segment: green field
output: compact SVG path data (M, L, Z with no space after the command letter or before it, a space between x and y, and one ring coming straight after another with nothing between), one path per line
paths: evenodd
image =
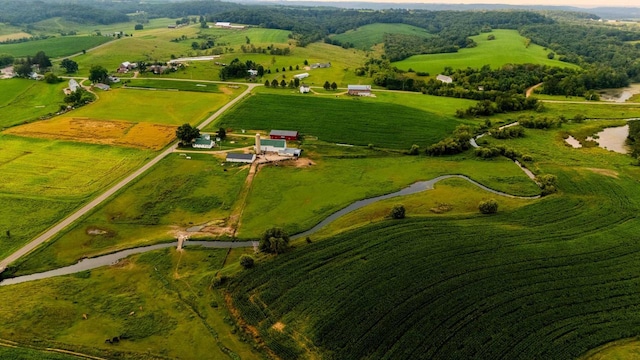
M193 247L184 252L166 249L128 258L117 265L68 276L4 287L0 287L0 296L13 299L0 303L0 317L5 325L0 330L0 338L40 348L49 347L68 350L109 359L135 359L144 360L173 358L188 359L223 359L228 358L261 359L245 338L234 335L238 330L230 325L222 296L210 287L217 272L227 260L237 264L237 256L245 250L240 249L228 254L226 250L200 250ZM7 354L14 355L16 359L67 359L69 357L37 356L15 350L4 350L0 346L0 356ZM122 337L118 343L110 344L104 341L118 336Z
M127 80L126 87L136 87L156 89L165 89L183 91L217 93L221 93L219 85L211 83L202 83L190 81L168 81L156 79L133 79Z
M143 24L145 30L133 30L137 22L133 21L124 23L117 23L105 25L101 24L80 23L57 17L44 20L36 23L31 26L39 33L48 34L56 34L60 32L76 31L80 35L94 35L98 32L105 34L117 32L121 31L128 34L133 34L136 36L144 31L161 28L166 29L168 25L175 24L175 19L164 18L150 19L148 23Z
M432 214L427 216L409 213L406 220L380 222L307 245L298 244L291 253L263 260L255 270L239 274L228 289L244 319L260 333L267 346L283 359L293 359L301 356L329 358L494 359L573 359L605 343L633 336L640 331L639 295L640 264L636 261L640 246L635 240L640 223L636 215L640 207L640 197L636 191L640 168L631 165L629 157L595 148L573 149L565 146L560 135L563 131L580 132L588 123L551 131L527 130L525 138L500 142L534 155L537 172L558 175L560 193L514 207L508 206L491 217L473 213Z
M98 101L68 113L65 116L78 117L85 117L93 119L116 120L121 120L137 122L145 122L170 125L180 125L186 123L195 125L201 122L210 114L222 106L234 96L240 93L243 89L233 89L231 95L223 94L202 93L167 91L157 91L137 89L126 89L120 88L104 92L100 92Z
M360 145L373 144L378 147L400 149L409 149L413 143L424 147L440 140L450 134L460 121L454 117L382 101L375 98L341 97L337 98L298 94L294 96L259 93L252 96L223 116L221 120L210 129L216 129L220 126L233 129L250 129L254 130L289 129L299 131L302 136L312 136L324 141ZM281 92L287 95L287 89Z
M149 157L149 152L130 149L35 139L29 139L4 135L0 135L0 200L3 205L0 209L0 258L16 250L44 230L68 214L89 198L138 166ZM10 237L6 236L6 230L10 230Z
M380 23L373 24L362 26L354 30L350 30L344 33L332 36L330 38L338 40L343 43L349 42L359 49L368 49L372 46L383 42L385 34L399 34L420 36L425 38L432 36L424 29L405 24Z
M531 44L526 48L525 43L525 38L521 36L514 30L494 30L490 33L484 33L471 37L479 46L467 49L461 49L456 53L421 55L416 55L392 64L403 70L413 69L415 71L427 72L433 76L443 71L446 66L454 69L479 68L485 65L489 65L494 69L510 63L517 64L530 63L573 68L577 65L548 59L547 54L552 51L535 44ZM487 35L495 35L495 40L487 40Z
M15 125L54 113L60 109L64 95L62 89L67 86L66 83L54 84L48 84L44 82L24 79L5 79L0 81L0 118L0 129L6 128Z
M37 40L13 44L0 44L0 53L10 54L16 57L34 56L38 51L44 51L47 56L52 57L62 57L71 55L97 46L113 40L113 37L97 36L66 36L64 37L58 37L41 40Z
M208 154L189 154L191 159L175 154L171 154L138 180L61 235L55 240L40 248L18 267L21 272L35 272L74 263L82 258L120 249L146 245L160 241L174 239L176 230L184 230L189 227L208 223L225 224L248 173L248 169L231 166L230 168L220 166L221 159Z
M256 46L273 45L282 47L283 44L287 44L289 40L288 36L291 32L290 31L274 29L255 28L239 29L224 29L210 28L208 29L201 29L199 34L211 35L215 37L215 42L228 44L227 46L233 46L238 48L242 45L246 45L246 39L248 36L250 43Z
M10 345L7 347L0 345L0 357L4 359L36 360L45 358L49 360L77 360L79 357L71 355L66 355L61 353L57 353L49 351L41 351L33 349L25 348L15 348Z
M271 226L279 226L294 234L308 229L328 216L355 201L397 191L417 181L428 180L444 174L464 174L489 187L517 195L535 195L539 193L538 187L518 168L511 162L504 159L497 159L493 161L470 160L462 161L464 157L450 158L445 159L403 156L375 157L375 153L368 153L369 157L362 153L350 158L345 153L344 158L317 160L315 165L307 168L283 167L264 167L254 180L237 236L255 238ZM314 151L312 146L309 151Z

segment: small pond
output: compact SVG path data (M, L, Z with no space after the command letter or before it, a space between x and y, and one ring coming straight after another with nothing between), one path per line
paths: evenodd
M630 151L626 144L626 140L629 134L629 125L624 125L625 126L607 128L596 134L593 138L590 137L586 139L597 142L599 147L622 154L626 154Z

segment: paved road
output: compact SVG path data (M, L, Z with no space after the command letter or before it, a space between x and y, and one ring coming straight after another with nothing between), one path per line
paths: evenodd
M176 142L161 153L102 194L94 199L77 211L61 221L20 249L10 255L6 258L0 261L0 273L4 271L8 265L14 262L32 251L38 246L50 239L56 235L65 228L89 212L143 173L148 170L177 148ZM243 93L222 107L198 126L200 130L209 124L245 96L250 93L253 88L260 84L242 84L249 86Z

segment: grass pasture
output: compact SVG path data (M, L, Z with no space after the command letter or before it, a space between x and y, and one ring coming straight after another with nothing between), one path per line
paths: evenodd
M13 44L0 44L0 53L10 54L16 57L34 56L38 51L44 51L47 56L54 58L67 56L81 52L113 40L113 37L97 36L67 36L63 37L57 37L40 40L36 40Z
M31 139L7 135L0 135L0 201L3 205L0 209L0 257L4 257L68 214L91 196L120 178L147 159L149 152L139 150L38 139ZM6 236L6 230L10 230L10 237Z
M235 95L241 93L242 89L230 89L230 94L196 93L192 92L160 91L121 88L99 93L99 100L91 104L68 113L67 115L76 118L84 118L110 120L118 120L134 122L145 122L166 125L180 125L187 123L194 125L200 123L210 114L222 106Z
M344 33L331 36L332 39L336 39L343 43L352 43L356 48L366 50L379 43L383 43L385 34L399 34L420 36L425 38L433 36L424 29L410 25L398 23L376 23L362 26L354 30L350 30Z
M160 150L170 143L175 137L176 126L171 126L146 123L135 123L111 120L98 120L86 118L58 117L50 120L41 121L11 128L4 133L9 134L28 137L84 142L88 143L121 146L152 150Z
M35 272L45 268L50 268L73 263L86 256L92 256L120 249L133 247L175 238L174 232L196 225L225 223L243 185L248 172L247 167L220 167L221 159L208 154L189 154L190 160L174 152L132 184L60 236L54 241L39 249L21 264L18 271Z
M261 359L246 341L241 341L227 319L229 315L224 306L224 300L216 290L210 288L216 272L223 266L228 250L206 250L193 247L184 252L167 249L131 257L121 261L118 265L67 276L9 286L0 287L1 296L13 299L0 305L0 317L5 325L0 331L0 338L9 339L23 345L58 348L108 359L140 359L144 360L173 358L188 359L221 359L228 358ZM0 346L0 355L17 353L19 359L32 359L16 350L4 350ZM69 359L46 354L33 359ZM104 340L121 335L119 343L109 344Z
M547 54L552 51L535 44L525 47L525 39L515 30L494 30L490 33L483 33L472 37L479 46L468 49L461 49L456 53L416 55L392 64L403 70L412 69L416 71L427 72L433 76L443 71L446 66L454 69L479 68L485 65L489 65L494 69L510 63L514 64L531 63L562 67L577 67L575 65L547 58ZM496 40L487 40L488 35L494 35Z
M288 129L297 130L303 135L314 136L323 141L359 145L373 144L378 147L398 149L409 149L413 143L424 147L440 140L450 134L460 121L452 116L448 116L382 101L374 98L370 99L343 96L338 98L302 95L277 95L273 93L259 93L250 97L223 116L219 122L209 128L216 130L220 126L233 129L251 129L255 130Z
M19 39L27 38L31 38L32 36L31 34L20 31L18 31L18 32L6 34L1 34L0 37L0 41L14 40Z
M258 28L234 29L228 29L210 28L208 29L200 29L200 34L211 35L216 38L216 43L225 43L225 46L231 46L239 48L242 45L248 45L245 38L249 38L251 44L258 46L279 45L288 44L290 31L274 29Z
M509 193L520 195L535 195L539 193L538 187L518 168L511 162L505 159L496 159L492 161L464 160L460 157L444 159L406 156L386 157L361 157L344 155L345 158L327 158L316 161L316 165L304 168L282 166L262 168L254 180L238 233L238 237L255 238L272 226L282 227L292 234L307 230L331 214L358 200L394 192L420 180L428 180L443 174L464 174L491 188ZM432 197L431 193L427 192L424 197ZM313 148L305 151L313 152ZM478 206L475 201L472 206ZM368 217L364 222L370 222ZM403 200L395 199L398 203Z
M39 117L54 113L58 111L63 101L64 95L62 90L66 85L66 83L54 84L48 84L44 82L24 79L5 79L0 81L0 129L7 128L25 122L38 119Z

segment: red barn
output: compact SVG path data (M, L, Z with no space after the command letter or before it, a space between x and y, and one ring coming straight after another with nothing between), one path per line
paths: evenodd
M270 139L294 140L298 140L298 132L296 131L280 130L272 130L270 133Z

